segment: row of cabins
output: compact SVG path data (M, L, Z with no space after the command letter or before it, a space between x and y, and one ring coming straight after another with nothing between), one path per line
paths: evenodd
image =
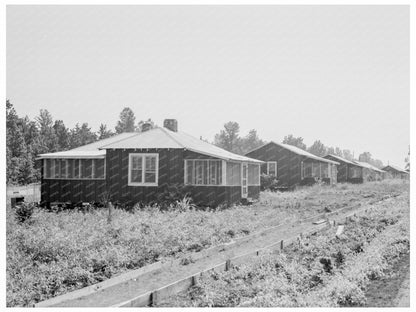
M291 187L297 185L310 184L320 181L330 184L341 182L361 183L367 180L377 180L381 178L383 171L365 163L354 162L332 155L321 158L291 145L270 142L242 156L227 151L182 132L178 131L176 120L166 119L163 127L148 129L144 132L124 133L90 144L66 151L43 154L39 157L42 163L41 204L48 205L56 203L103 202L109 200L127 205L157 202L158 196L172 186L183 187L196 204L206 206L229 205L258 198L260 191L260 174L274 175L278 180L280 185Z

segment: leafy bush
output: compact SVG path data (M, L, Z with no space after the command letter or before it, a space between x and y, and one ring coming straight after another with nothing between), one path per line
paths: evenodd
M159 207L163 210L165 210L169 208L169 207L178 206L178 209L179 208L183 207L177 204L182 202L185 197L189 202L190 205L191 201L191 197L189 191L186 186L179 184L172 184L174 185L169 185L161 192L157 195L157 199L156 202Z
M16 218L19 223L23 223L31 219L32 216L35 208L36 207L34 203L28 203L24 202L16 206L15 209Z
M261 174L260 179L260 190L263 191L268 190L273 191L277 191L279 186L279 180L274 176L273 175Z

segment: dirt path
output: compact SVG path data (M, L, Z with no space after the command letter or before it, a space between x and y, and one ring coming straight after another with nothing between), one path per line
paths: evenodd
M410 255L409 253L402 256L399 261L395 264L385 277L374 281L369 285L366 294L367 302L365 307L410 307Z
M90 295L67 301L54 305L61 307L96 307L113 306L131 299L137 296L159 288L183 278L197 273L206 269L222 263L229 259L239 255L251 252L293 237L302 232L305 233L314 229L318 229L320 227L313 224L314 219L309 219L304 221L291 224L285 224L272 229L261 234L242 238L233 243L227 245L218 250L207 251L190 255L190 259L196 258L186 265L181 265L179 259L166 264L162 268L143 275L138 278L98 291ZM330 220L345 220L345 216L358 211L363 211L372 205L370 204L350 210L340 211L338 215L332 215Z

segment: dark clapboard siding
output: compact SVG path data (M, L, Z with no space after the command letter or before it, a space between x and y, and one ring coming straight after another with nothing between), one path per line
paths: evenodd
M289 186L291 186L301 182L301 166L302 156L299 155L289 150L270 142L271 143L267 144L260 148L247 154L246 156L264 161L277 161L277 175L279 180L282 184L286 184ZM267 164L263 164L261 167L261 173L267 173Z
M122 203L130 206L139 203L148 203L156 200L158 194L162 192L170 185L176 184L180 185L184 185L184 159L216 159L216 158L181 149L119 149L115 150L107 150L106 171L106 180L61 180L43 179L41 191L42 202L70 202L74 203L83 202L100 202L108 190L112 201ZM128 165L129 153L159 153L159 167L158 186L153 187L143 186L128 186ZM240 202L241 198L241 186L187 186L186 189L190 192L192 197L197 204L209 206L217 206L221 204L229 205ZM259 197L259 186L249 186L249 197L255 198Z
M41 190L41 202L70 202L74 203L83 202L101 202L103 194L106 188L106 180L74 180L42 179Z

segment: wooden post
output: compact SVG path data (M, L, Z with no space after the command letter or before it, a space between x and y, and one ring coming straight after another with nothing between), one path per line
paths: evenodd
M284 242L285 241L281 240L280 245L280 249L283 250L284 246Z
M107 220L107 223L111 223L112 219L113 206L111 202L108 202L107 204L108 208L108 212L109 212Z
M227 261L226 259L225 267L225 271L228 271L231 267L231 261L229 258Z

